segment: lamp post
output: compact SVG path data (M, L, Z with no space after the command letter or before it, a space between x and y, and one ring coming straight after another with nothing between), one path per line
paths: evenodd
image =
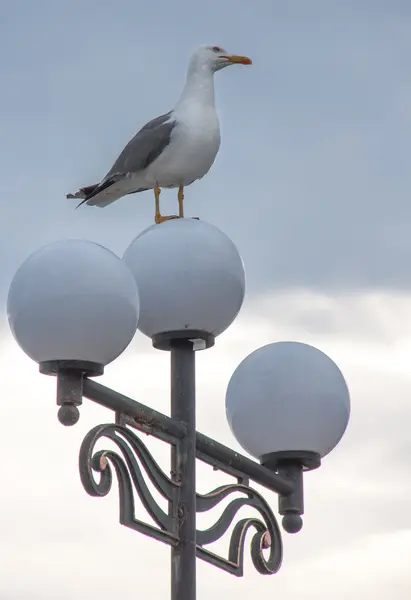
M282 539L274 513L262 495L250 485L250 480L278 494L278 506L284 530L294 534L302 528L303 500L303 472L320 466L321 458L333 449L343 435L349 419L350 404L347 386L339 369L326 355L311 346L295 342L274 342L251 353L236 369L227 387L226 410L230 426L240 445L259 461L251 460L195 430L195 353L213 346L217 336L229 327L240 310L245 295L245 276L242 260L232 241L215 227L197 220L179 219L151 227L135 238L122 259L97 244L76 239L51 244L32 254L17 272L10 287L8 302L9 325L18 344L38 364L42 373L57 376L58 419L65 425L76 424L83 397L91 400L115 412L114 422L96 426L84 437L79 456L80 477L86 492L92 496L106 496L110 491L114 474L118 482L120 523L171 546L171 600L196 600L196 557L237 576L242 576L245 535L250 528L256 529L251 541L251 556L256 569L263 574L277 573L282 561ZM154 347L171 353L170 417L97 383L93 378L103 373L104 367L119 356L138 330L151 338ZM196 458L237 480L203 495L196 493ZM168 475L154 459L135 430L157 437L171 445L171 471ZM196 514L210 510L231 495L235 495L213 527L197 529ZM210 545L221 538L233 524L227 558L210 551ZM134 509L135 491L154 524L137 520ZM162 510L146 484L146 476L160 495L168 501L169 511ZM118 450L95 450L96 443L104 437L114 443ZM237 512L248 505L251 517L237 520Z

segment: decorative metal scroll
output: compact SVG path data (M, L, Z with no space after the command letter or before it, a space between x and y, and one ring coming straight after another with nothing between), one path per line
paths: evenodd
M112 483L112 466L115 470L117 477L119 492L119 511L121 524L162 541L171 545L177 544L178 540L173 531L172 518L157 503L153 497L145 481L140 464L160 495L171 502L173 497L173 491L177 486L162 470L152 456L143 442L127 428L113 424L107 424L94 427L85 437L81 446L79 458L79 466L81 481L87 493L92 496L105 496L109 493ZM147 524L135 518L135 511L133 486L146 510L158 527ZM102 450L94 453L94 449L98 440L103 437L109 439L115 443L123 456L112 450ZM98 483L95 479L93 471L101 473Z
M106 496L111 489L114 468L118 482L120 523L151 537L173 546L178 544L177 528L171 515L176 511L170 510L167 514L158 504L151 493L143 476L143 470L160 495L168 501L171 508L179 485L169 478L154 459L145 445L131 430L117 424L107 424L94 427L85 437L81 446L79 458L79 466L81 481L87 493L92 496ZM273 574L279 570L282 560L282 543L281 534L275 517L269 505L257 491L245 485L234 484L220 487L205 495L197 494L197 512L208 512L233 493L241 493L245 497L233 499L226 507L217 522L210 528L203 530L197 530L197 556L202 559L236 576L243 576L244 550L246 535L250 527L256 530L251 541L251 555L254 566L261 574ZM204 548L223 537L232 524L239 510L246 506L256 509L261 518L240 519L235 525L231 533L228 555L228 560ZM150 525L136 518L133 489L136 491L145 509L157 526ZM95 451L95 444L102 438L106 438L114 442L120 452L112 450L103 450ZM268 554L267 558L264 554L264 549ZM100 475L96 481L96 473Z
M246 497L234 499L229 503L216 523L208 529L201 531L197 530L197 556L237 576L243 576L244 549L246 535L251 526L256 530L251 542L251 557L256 570L262 574L273 574L279 570L282 560L282 538L276 519L269 505L257 491L247 486L239 484L234 484L220 487L204 496L197 494L197 512L204 512L213 508L232 493L243 493ZM237 522L232 532L229 547L228 560L221 557L205 549L204 546L215 542L225 534L234 520L239 510L246 506L251 507L260 513L261 519L253 518L243 519ZM263 555L265 549L270 550L267 558Z

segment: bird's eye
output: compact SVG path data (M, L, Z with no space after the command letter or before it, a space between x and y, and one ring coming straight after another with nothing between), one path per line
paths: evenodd
M218 53L222 51L222 48L218 47L219 46L215 46L211 49L215 52Z

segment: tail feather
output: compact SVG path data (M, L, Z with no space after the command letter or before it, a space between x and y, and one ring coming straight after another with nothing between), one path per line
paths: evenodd
M93 194L93 192L97 189L99 184L93 184L95 185L86 186L81 188L75 193L74 194L70 193L66 195L66 198L70 199L77 198L75 199L80 199L80 198L84 199L88 197Z
M84 196L80 196L83 198L76 208L80 206L85 203L92 206L98 206L103 207L111 203L120 197L123 194L111 196L113 195L111 194L108 195L112 197L107 197L106 195L109 189L119 180L119 175L103 180L100 184L89 186L78 191L85 193ZM101 195L101 194L106 191L106 194Z
M93 206L104 207L112 203L123 196L136 193L147 190L149 188L140 188L130 191L125 191L123 186L115 185L124 180L124 176L120 175L116 175L104 180L100 183L80 188L75 194L67 194L66 197L72 199L81 199L81 201L76 208L77 208L86 203L88 205Z
M81 202L75 207L78 208L83 204L87 203L91 205L98 205L105 206L105 204L100 204L98 197L93 201L91 200L103 191L112 185L114 181L107 181L105 182L84 187L80 188L75 194L70 193L66 195L66 198L71 199L81 199Z

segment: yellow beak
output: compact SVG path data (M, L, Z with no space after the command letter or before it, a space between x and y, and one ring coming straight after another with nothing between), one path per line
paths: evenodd
M222 58L226 58L229 62L234 63L246 65L248 65L252 64L252 62L250 58L246 56L234 55L227 55L229 56L225 56Z

